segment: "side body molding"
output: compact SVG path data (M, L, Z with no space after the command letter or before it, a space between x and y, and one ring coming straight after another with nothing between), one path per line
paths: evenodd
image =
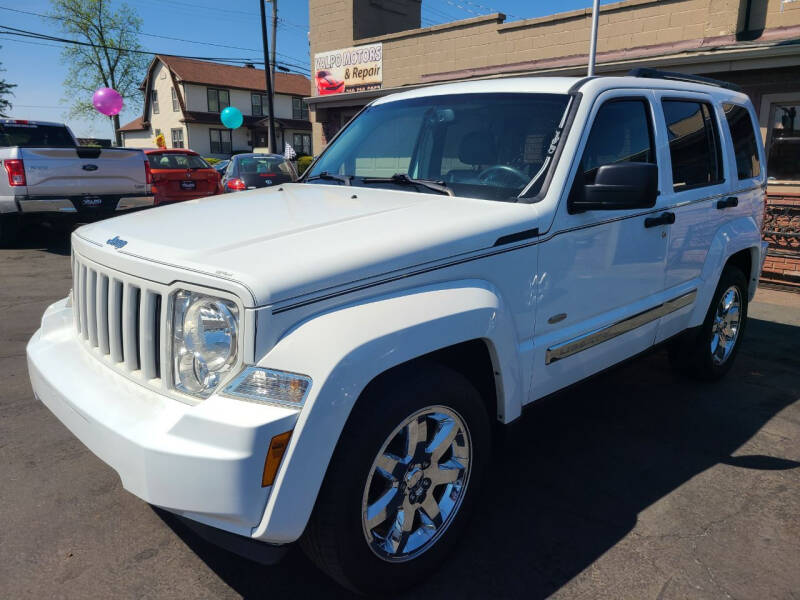
M718 229L709 249L700 277L704 283L698 290L698 294L694 309L690 318L689 327L701 325L705 317L722 271L728 259L734 254L747 248L751 254L751 280L749 284L749 299L752 300L757 288L758 277L761 266L761 233L760 228L752 216L747 216L735 219L726 223Z
M294 541L302 534L313 507L329 462L352 408L362 391L373 378L393 367L430 352L468 340L481 339L486 342L494 364L498 394L498 414L503 421L511 421L520 414L524 395L528 391L520 371L518 341L510 313L495 288L484 280L465 280L442 283L366 300L312 317L289 331L260 362L261 366L300 372L312 378L312 389L300 414L285 457L266 505L263 520L251 535L277 543Z

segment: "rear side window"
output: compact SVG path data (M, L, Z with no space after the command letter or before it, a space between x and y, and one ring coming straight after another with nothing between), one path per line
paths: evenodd
M593 184L599 167L624 162L656 163L650 116L647 101L640 99L607 101L597 112L583 155L581 166L585 184Z
M47 148L74 148L76 144L66 127L62 126L19 123L0 123L0 147Z
M156 153L147 155L151 168L156 169L205 169L210 167L206 161L199 156L180 153Z
M714 120L712 107L708 103L685 100L664 100L662 104L667 128L672 166L673 189L677 192L722 182L723 174L719 138Z
M738 105L726 103L723 106L733 145L737 168L737 177L741 180L760 176L760 164L753 122L747 109Z

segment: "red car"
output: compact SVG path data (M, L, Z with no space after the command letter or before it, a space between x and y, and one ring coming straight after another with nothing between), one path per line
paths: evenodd
M344 91L344 81L334 79L329 71L325 70L319 70L316 75L316 83L319 96L320 95L327 95L340 93Z
M184 201L223 193L219 174L199 155L191 150L183 149L156 149L144 151L148 159L152 176L152 190L154 197L154 205Z

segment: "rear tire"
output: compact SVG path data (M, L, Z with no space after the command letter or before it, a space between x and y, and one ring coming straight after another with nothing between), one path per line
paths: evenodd
M723 270L703 324L698 328L687 333L669 348L670 362L677 370L696 380L713 381L721 378L732 368L734 360L738 352L746 327L748 304L748 290L746 277L738 267L727 265Z
M416 365L402 368L368 387L354 408L332 458L312 516L300 543L307 556L322 570L349 589L362 594L382 594L407 589L431 573L451 551L468 518L488 462L490 449L490 426L488 413L477 390L459 373L441 365Z

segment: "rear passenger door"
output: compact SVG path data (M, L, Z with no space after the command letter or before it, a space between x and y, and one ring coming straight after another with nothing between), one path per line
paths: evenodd
M666 261L665 287L671 297L687 297L694 300L699 289L703 267L712 241L720 225L720 212L717 208L717 202L728 197L732 190L726 174L729 167L725 163L725 140L722 134L724 123L721 119L717 103L710 95L699 93L656 92L659 118L657 122L661 139L667 141L664 149L665 171L669 180L661 189L665 207L675 215L675 221L669 228L669 242ZM693 304L687 302L686 306L663 317L659 326L656 342L662 341L683 330L688 326Z

